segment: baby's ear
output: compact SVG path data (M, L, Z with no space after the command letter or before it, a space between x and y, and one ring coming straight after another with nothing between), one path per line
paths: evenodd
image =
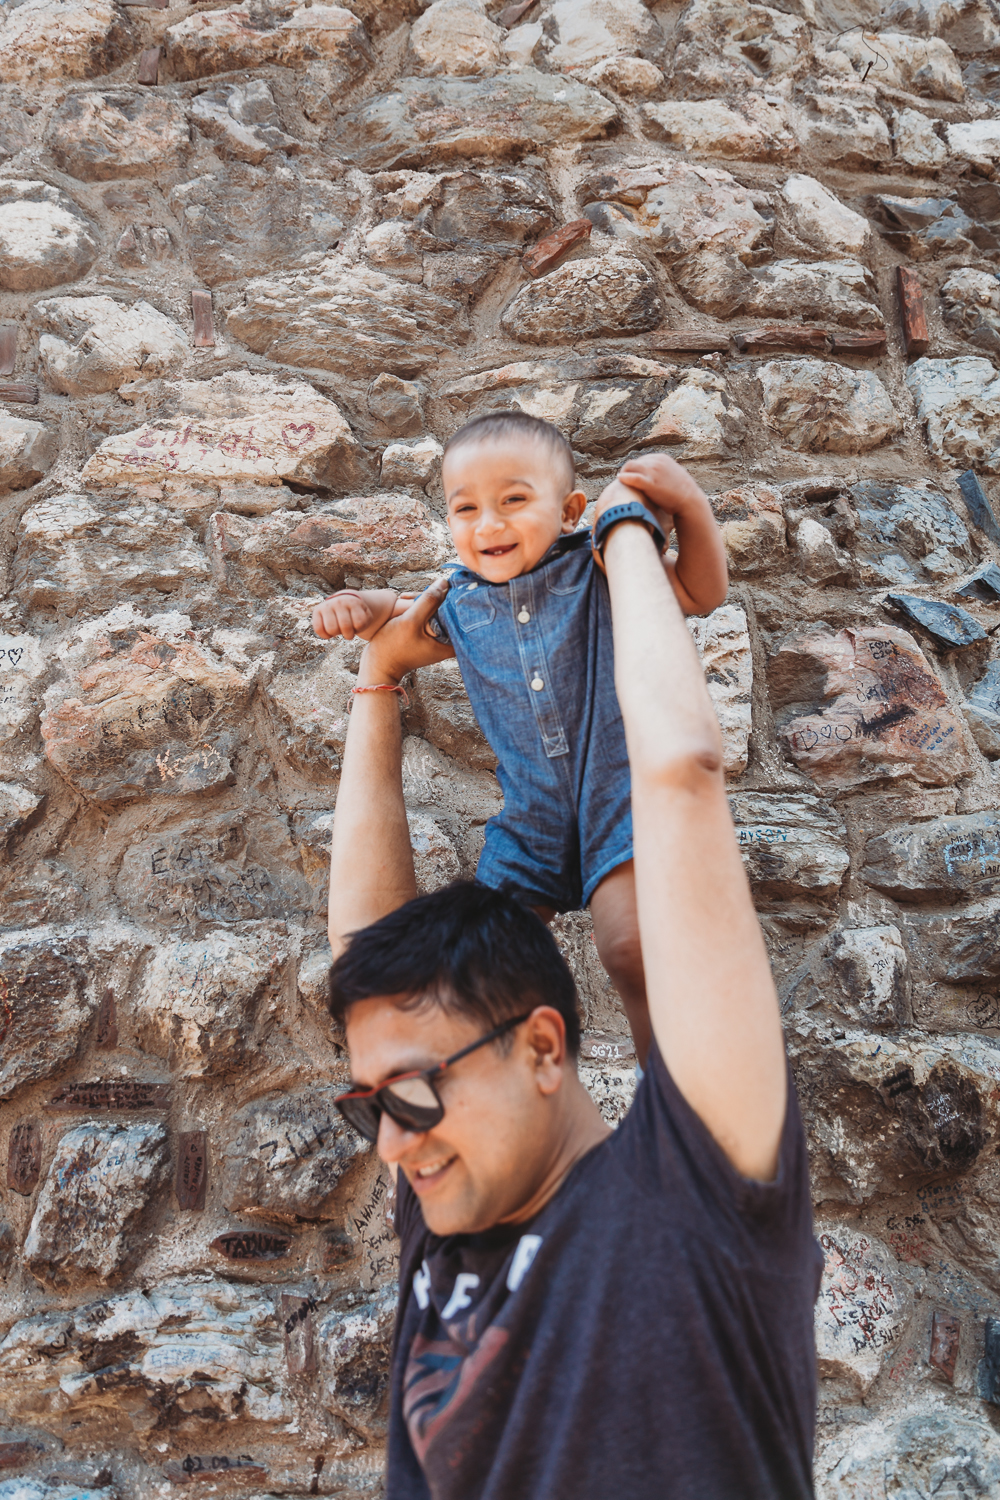
M562 519L564 532L570 532L576 529L588 502L586 494L581 490L577 489L568 494L563 502Z

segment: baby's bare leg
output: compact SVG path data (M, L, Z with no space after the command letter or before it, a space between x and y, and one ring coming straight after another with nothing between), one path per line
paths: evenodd
M639 935L633 860L615 869L603 879L593 894L590 905L598 954L622 1000L628 1020L640 1065L645 1066L652 1037Z

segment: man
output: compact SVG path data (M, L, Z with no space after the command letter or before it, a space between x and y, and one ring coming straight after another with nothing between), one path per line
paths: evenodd
M654 1046L628 1118L611 1134L576 1075L573 984L547 929L508 895L465 886L417 899L401 784L401 739L394 689L406 671L438 658L424 626L442 594L438 585L378 633L363 656L345 755L332 850L330 916L333 1008L344 1016L355 1085L341 1107L399 1173L400 1301L393 1364L387 1488L389 1500L790 1500L809 1497L815 1385L812 1315L821 1262L812 1234L805 1144L787 1074L776 994L728 812L719 732L697 655L648 528L627 516L608 533L604 553L614 623L615 677L631 765L638 914ZM675 465L678 496L694 482ZM623 499L611 486L598 510Z

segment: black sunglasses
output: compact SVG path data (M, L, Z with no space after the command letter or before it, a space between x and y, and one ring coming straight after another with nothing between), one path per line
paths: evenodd
M344 1119L368 1141L376 1142L383 1111L405 1130L422 1133L435 1127L444 1116L445 1108L433 1081L454 1063L526 1021L532 1011L505 1022L443 1061L428 1069L404 1073L387 1079L379 1087L350 1090L333 1100Z

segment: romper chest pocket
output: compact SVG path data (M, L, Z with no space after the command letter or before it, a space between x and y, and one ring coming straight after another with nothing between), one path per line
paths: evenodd
M545 571L546 585L548 592L557 596L571 595L580 591L587 581L591 566L589 556L584 565L560 569L551 567Z
M466 587L464 591L450 601L453 614L460 629L466 634L490 625L496 617L496 608L490 596L490 591L479 586L471 588Z

